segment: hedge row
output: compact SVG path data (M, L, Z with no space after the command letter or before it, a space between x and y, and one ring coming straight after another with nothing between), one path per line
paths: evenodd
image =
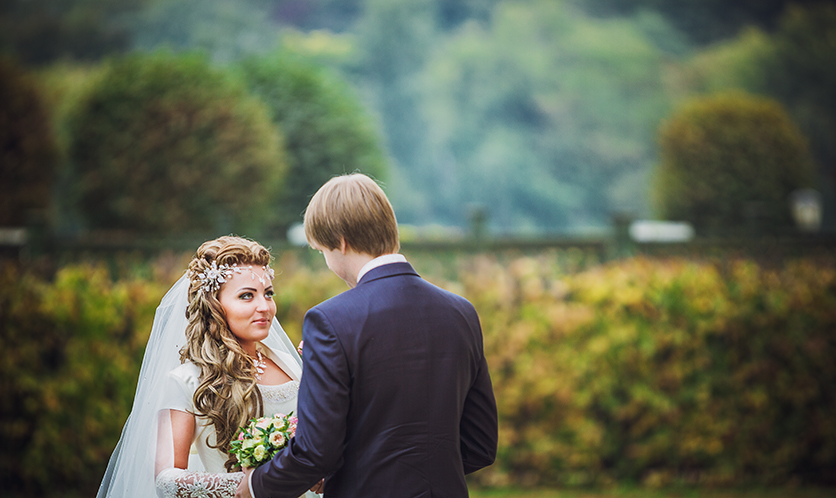
M632 259L567 275L552 254L505 261L483 256L462 257L426 279L469 297L479 311L500 414L500 446L497 464L474 475L474 484L582 485L629 481L658 486L671 483L724 484L802 482L827 484L836 469L836 340L836 269L802 260L769 270L745 259L723 266L680 260ZM48 495L50 490L73 489L88 496L95 491L130 407L143 349L156 305L173 278L111 278L104 268L80 265L62 268L53 279L43 279L10 265L0 270L0 433L5 444L0 467L13 494ZM276 262L278 315L293 340L299 341L302 317L308 307L346 288L321 264L312 269L287 254Z
M769 484L792 482L833 483L836 467L836 350L836 270L806 261L789 262L779 269L765 269L750 261L736 261L726 267L686 261L634 259L605 265L571 276L559 276L546 259L520 259L505 267L490 259L475 260L461 275L464 294L474 302L483 321L487 353L499 405L501 426L498 463L478 478L482 482L574 485L603 484L614 481L642 482L647 485L684 484L717 485L750 483Z
M46 496L74 489L87 496L94 495L108 459L131 407L140 363L155 309L164 291L159 284L135 280L112 282L106 269L87 266L72 266L61 270L49 282L12 266L0 267L0 432L4 450L0 453L0 472L3 476L4 491L23 496Z

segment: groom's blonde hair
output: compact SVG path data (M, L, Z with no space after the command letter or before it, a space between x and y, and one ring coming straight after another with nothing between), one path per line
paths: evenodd
M376 257L385 254L396 253L399 249L398 227L394 211L387 197L379 185L366 175L356 173L331 178L313 196L305 212L304 219L305 234L309 243L317 245L329 250L339 248L341 238L354 251Z

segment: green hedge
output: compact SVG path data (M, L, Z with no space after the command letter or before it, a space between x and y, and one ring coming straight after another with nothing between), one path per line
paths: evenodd
M0 55L0 93L4 102L0 108L0 226L24 226L34 222L45 222L50 201L50 190L55 171L58 154L57 145L41 89L34 78L13 60Z
M281 193L287 168L287 157L282 138L261 101L249 94L245 86L226 70L213 67L207 58L198 54L173 54L160 51L149 54L134 54L109 61L71 107L63 124L68 133L70 170L67 176L67 205L76 207L87 228L150 233L154 236L214 232L263 233L275 215L268 207Z
M655 485L675 483L702 484L782 483L797 480L819 483L832 482L836 461L836 356L836 270L804 261L788 263L779 269L765 269L750 261L735 261L726 268L688 261L632 259L561 278L547 259L520 259L506 267L486 258L461 277L465 294L475 303L483 322L488 359L499 404L501 425L498 463L477 477L480 482L579 485L626 481Z
M0 460L5 490L32 496L43 496L54 491L72 489L89 496L95 493L131 406L143 351L151 327L154 310L164 290L159 285L135 280L113 282L105 269L88 266L74 266L61 269L50 282L12 266L0 267L0 380L0 432L4 446Z
M388 175L388 164L371 117L345 81L321 67L281 53L274 53L269 55L249 58L236 66L249 91L263 101L277 129L282 133L287 154L288 170L282 196L276 196L271 205L272 210L279 214L274 235L284 236L288 227L302 221L302 215L311 197L321 185L336 175L359 171L385 182Z
M742 93L728 93L697 98L683 104L659 129L660 162L657 168L653 193L662 218L691 221L700 233L747 228L763 231L792 227L789 197L795 189L812 186L814 171L806 139L781 105L775 101Z
M788 482L829 483L836 467L836 343L836 267L797 260L773 270L744 259L720 265L681 260L632 259L567 274L554 254L503 260L485 256L459 257L441 268L415 259L418 268L433 268L425 278L469 298L479 310L500 414L500 446L497 464L472 476L476 485L584 485L626 481L654 485L681 483L703 485ZM47 280L11 265L0 269L0 433L5 444L0 467L12 494L48 495L51 489L73 489L88 496L95 491L131 405L142 353L157 302L176 276L114 279L103 268L73 264ZM316 260L313 269L289 252L275 261L278 315L293 341L300 340L302 316L309 307L345 289L345 285ZM162 261L148 274L169 275L170 261Z

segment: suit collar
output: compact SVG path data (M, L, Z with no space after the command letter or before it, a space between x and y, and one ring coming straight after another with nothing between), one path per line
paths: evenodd
M397 263L391 263L376 267L364 274L358 283L358 286L371 281L398 275L410 275L419 276L410 263L406 262L401 262Z
M385 254L377 257L367 262L359 271L357 281L359 282L365 274L372 269L387 264L398 262L407 262L406 258L401 254L397 253L392 253L390 254Z

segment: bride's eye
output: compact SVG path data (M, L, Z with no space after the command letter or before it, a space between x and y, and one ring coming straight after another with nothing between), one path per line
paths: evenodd
M274 297L275 293L273 290L269 290L265 292L265 296L270 299L271 299Z
M250 300L253 298L253 294L250 292L246 292L239 295L239 299L246 300Z

